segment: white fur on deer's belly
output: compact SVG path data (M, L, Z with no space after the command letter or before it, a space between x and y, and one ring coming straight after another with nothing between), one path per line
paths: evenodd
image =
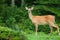
M43 23L39 23L39 25L46 25L48 23L44 22Z
M32 21L32 23L42 25L44 25L49 24L45 21Z

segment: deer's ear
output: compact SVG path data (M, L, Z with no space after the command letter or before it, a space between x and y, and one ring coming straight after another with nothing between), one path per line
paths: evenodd
M26 10L28 10L28 7L25 7Z
M35 9L33 8L35 7L31 7L31 10Z

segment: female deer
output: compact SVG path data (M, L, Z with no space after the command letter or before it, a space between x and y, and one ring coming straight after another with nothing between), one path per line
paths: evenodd
M43 25L48 24L50 28L52 34L53 27L57 28L58 34L60 35L59 31L59 27L55 24L55 16L51 15L39 16L34 16L32 15L32 11L34 7L32 7L30 8L26 7L25 6L26 10L28 10L29 17L34 25L35 25L36 30L36 34L37 36L38 26L39 25Z

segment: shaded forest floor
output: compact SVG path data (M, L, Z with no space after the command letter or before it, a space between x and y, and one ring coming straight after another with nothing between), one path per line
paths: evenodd
M44 32L42 32L38 33L37 37L35 34L36 33L28 34L27 35L28 40L60 40L60 36L56 34L51 34L53 35L42 33Z

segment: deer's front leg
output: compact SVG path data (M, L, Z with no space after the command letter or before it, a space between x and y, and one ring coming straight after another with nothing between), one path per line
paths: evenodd
M38 28L38 24L35 24L36 36L37 34Z

